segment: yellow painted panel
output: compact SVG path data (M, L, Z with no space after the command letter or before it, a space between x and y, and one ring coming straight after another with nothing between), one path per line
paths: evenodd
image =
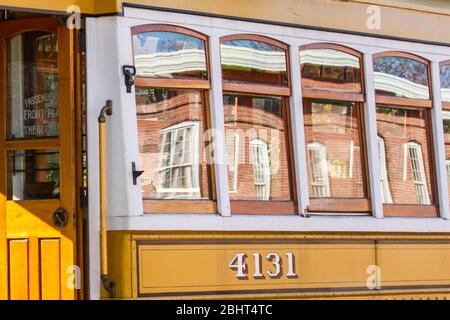
M10 285L9 292L10 299L15 300L28 300L29 296L29 283L28 270L29 266L28 255L28 240L24 239L25 240L9 240L9 281Z
M110 279L117 284L116 298L130 298L133 296L132 287L131 252L131 237L128 233L122 232L108 232L108 252L109 254L108 263ZM108 297L108 293L103 289L102 296Z
M377 247L377 260L381 273L381 281L382 287L387 286L434 285L450 285L450 243L385 243L381 242Z
M28 267L29 281L29 300L40 300L40 273L39 262L40 256L39 239L36 237L30 237L28 240L29 246L28 250L29 252L28 256L29 262L28 261L29 269Z
M220 15L287 23L298 25L304 25L366 33L449 43L447 27L450 23L450 3L442 1L436 4L436 0L431 6L427 0L404 1L385 0L378 6L379 10L380 23L375 25L367 23L373 21L373 11L367 11L370 5L367 1L303 0L229 0L215 1L193 0L128 0L123 2L149 6L215 14Z
M0 6L28 9L64 12L72 5L78 6L84 14L101 14L122 12L123 3L145 6L175 9L196 12L286 23L297 25L305 25L367 33L449 43L447 28L450 23L450 3L446 0L360 0L346 1L324 0L320 1L314 0L228 0L216 1L194 0L62 0L56 1L50 0L0 0ZM373 27L369 22L373 22L374 11L367 9L375 3L379 9L380 23Z
M22 202L7 201L6 209L7 211L7 238L27 238L30 236L43 237L47 237L51 238L60 236L61 232L53 227L53 217L54 211L59 207L59 201L53 200L38 201L40 202L32 201L20 201Z
M214 292L228 292L285 289L322 288L365 288L367 283L367 268L375 263L374 243L350 244L343 243L291 244L275 244L271 243L249 244L196 244L184 245L180 244L164 245L138 244L138 259L139 291L140 295L165 293ZM235 271L229 266L235 256L240 253L246 253L246 265L248 278L244 279L237 279ZM269 277L268 272L275 272L276 267L265 257L271 253L276 253L281 257L282 271L280 277ZM263 277L253 278L256 270L253 254L260 253ZM288 253L292 253L295 257L294 270L298 277L288 277Z
M40 260L41 279L41 300L59 300L61 297L61 285L60 280L61 276L60 259L60 239L44 239L40 241L41 261Z
M92 13L95 11L95 1L91 0L60 0L56 1L52 0L38 0L40 1L32 0L0 0L0 6L15 8L19 8L36 9L42 10L66 12L67 8L72 5L76 5L80 7L83 12L87 12ZM100 0L103 2L115 2L110 0Z

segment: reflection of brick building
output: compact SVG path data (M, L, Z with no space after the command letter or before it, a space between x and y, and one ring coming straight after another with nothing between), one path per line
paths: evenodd
M447 178L448 183L448 187L449 199L450 197L450 120L449 116L446 111L445 113L444 111L444 119L443 123L444 129L445 152L446 152L446 168L448 179Z
M204 110L202 100L202 93L198 91L181 91L167 90L137 89L137 111L141 167L145 172L142 178L143 199L156 198L165 198L173 196L170 192L156 195L156 188L170 189L199 188L200 192L193 196L184 194L184 198L209 198L209 172L205 153L204 130ZM162 133L178 125L185 125L185 128L190 128L190 135L192 144L185 144L192 147L186 148L181 140L187 136L186 132L178 132L174 139L177 146L164 150L162 144ZM157 171L161 166L175 168L184 164L186 169L177 177L173 176L166 179L164 172ZM169 157L173 157L170 164L164 163ZM165 185L167 179L172 180L170 185ZM197 175L189 177L184 175ZM195 161L195 157L200 157Z
M286 111L282 105L282 100L274 98L262 98L247 96L241 96L225 95L224 105L229 181L230 196L232 200L269 200L273 201L292 200L291 191L291 177L289 171L287 140L289 134L285 129ZM271 177L260 177L258 172L267 172ZM257 157L258 149L260 159ZM265 158L264 152L268 153Z
M393 203L400 204L415 204L419 203L416 186L417 182L412 169L411 155L407 144L412 142L418 144L421 148L422 157L424 172L424 177L426 177L426 191L428 192L430 201L432 202L432 194L430 168L430 158L427 139L427 124L425 112L423 111L407 109L384 109L382 113L379 107L377 114L378 130L380 137L384 140L388 181Z
M248 96L239 96L238 104L224 105L225 112L226 142L231 199L240 200L292 200L285 125L286 115L278 99L261 99ZM188 182L180 175L177 181L172 181L177 185L165 186L165 175L158 169L169 166L163 162L168 158L169 147L164 148L164 132L180 125L198 125L199 136L192 134L189 139L203 139L204 124L201 94L195 91L179 91L177 96L174 91L167 90L137 89L137 110L141 166L145 173L142 179L144 198L170 198L174 197L189 198L187 194L179 190L183 188L196 188L195 177ZM175 139L180 146L174 149L177 157L181 154L179 160L172 160L171 166L175 167L181 164L191 162L186 159L200 154L198 170L190 167L183 174L198 175L201 198L209 198L208 171L205 143L181 142L184 136L178 135ZM171 193L157 195L156 189L179 189ZM177 180L172 176L167 179Z
M360 130L354 105L350 103L341 105L316 103L306 100L304 104L305 110L305 123L309 176L309 192L311 197L320 197L343 198L347 197L358 198L364 198L366 194L364 187L361 149L359 135Z

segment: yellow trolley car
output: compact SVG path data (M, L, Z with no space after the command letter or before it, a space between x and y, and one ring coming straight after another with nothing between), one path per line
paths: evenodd
M217 1L139 0L65 0L58 1L0 0L0 299L154 299L169 298L320 299L450 299L450 213L449 192L450 158L450 5L445 1L232 0Z

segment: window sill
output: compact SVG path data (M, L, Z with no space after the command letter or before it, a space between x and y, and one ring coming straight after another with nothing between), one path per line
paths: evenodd
M305 218L298 216L261 216L241 215L229 217L223 217L216 215L205 215L155 214L150 215L119 217L108 217L108 225L110 230L157 231L217 231L294 232L387 232L410 233L450 233L450 221L439 218L390 218L378 219L371 216L313 216L309 218Z
M217 206L215 201L205 200L144 200L143 202L144 210L145 214L209 214L213 215L217 213Z
M280 216L291 215L297 215L296 203L292 201L242 201L233 200L231 203L231 209L232 215L276 215Z
M383 205L384 217L407 217L428 218L435 218L439 217L439 212L438 208L432 205Z

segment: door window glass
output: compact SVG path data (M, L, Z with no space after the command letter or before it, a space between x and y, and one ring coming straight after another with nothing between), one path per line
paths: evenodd
M22 139L32 139L50 137L57 137L59 133L59 116L58 93L59 82L58 67L58 47L56 35L48 32L32 31L15 36L8 41L8 61L7 114L8 120L7 135L9 140Z
M13 200L15 201L26 200L58 199L60 195L60 165L59 154L57 150L17 150L8 152L8 200Z

